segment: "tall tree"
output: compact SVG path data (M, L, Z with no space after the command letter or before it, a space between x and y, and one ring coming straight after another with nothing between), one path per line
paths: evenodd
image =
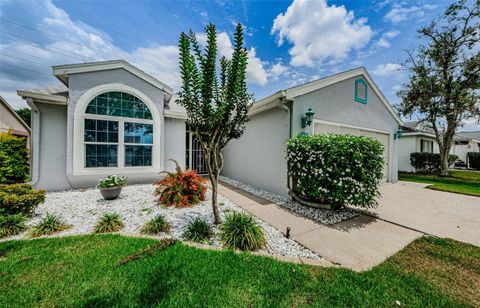
M421 39L425 40L425 44L419 46L414 52L408 52L409 57L404 66L410 70L410 79L397 94L403 99L397 109L405 116L417 115L421 121L427 122L434 129L439 148L441 163L440 175L448 175L448 158L455 132L461 126L464 119L471 117L479 118L480 112L479 94L480 86L480 0L475 0L469 4L464 0L460 0L447 8L442 18L438 21L433 21L429 25L418 30Z
M31 125L31 110L29 107L26 107L15 110L15 111L30 128Z
M179 40L180 62L182 81L182 86L179 96L179 103L187 110L187 123L198 139L205 154L205 162L208 170L212 193L212 206L215 224L221 223L217 203L218 181L220 173L224 165L222 150L230 140L239 138L243 134L248 117L248 113L253 101L253 96L248 93L246 79L247 57L247 51L243 44L243 29L241 24L237 24L234 39L234 49L231 59L223 57L217 63L217 33L214 24L208 24L205 29L207 37L205 51L202 50L193 32L182 33ZM219 78L216 76L219 71Z

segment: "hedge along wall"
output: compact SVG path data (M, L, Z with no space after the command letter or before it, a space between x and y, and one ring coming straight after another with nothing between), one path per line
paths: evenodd
M29 171L28 152L25 139L16 137L8 133L0 133L0 184L4 184L21 183L28 179L29 175Z
M286 141L286 152L289 175L294 178L295 184L293 190L295 194L304 200L323 203L328 203L336 207L351 205L369 208L377 205L376 197L379 196L378 185L383 177L383 168L385 164L383 157L383 145L377 140L369 137L333 134L327 135L298 136Z
M415 152L410 154L410 160L411 164L417 172L430 173L439 173L441 164L440 161L440 154L436 153L419 152ZM457 155L450 154L448 159L449 161L449 165L451 165L458 159Z
M467 155L467 159L469 163L469 167L472 169L479 170L480 172L480 152L468 152Z

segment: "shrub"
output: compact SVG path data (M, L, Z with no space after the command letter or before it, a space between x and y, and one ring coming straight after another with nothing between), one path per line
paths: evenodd
M175 172L166 172L166 177L155 184L156 188L154 194L158 203L165 206L186 207L190 207L204 200L207 189L206 180L197 174L195 170L182 170L176 161L172 160L176 163L176 168Z
M428 173L438 173L441 165L440 160L440 154L436 153L414 152L416 153L411 153L410 158L411 165L415 168L416 171ZM459 157L456 155L449 155L449 165L453 164Z
M209 240L213 235L213 231L211 225L205 220L199 217L196 217L190 221L187 225L185 230L182 236L185 240L196 242L205 242Z
M52 234L56 232L68 229L70 226L64 223L59 216L55 215L56 214L47 213L45 217L43 217L41 221L30 230L30 236L35 237Z
M8 185L4 184L0 184L0 215L24 214L28 215L32 214L37 206L45 201L45 190L33 190L30 184L12 184Z
M170 230L170 226L163 215L159 214L150 220L146 223L144 225L141 229L141 233L146 234L157 234L161 232L166 232Z
M127 180L126 177L121 177L114 175L108 175L106 178L100 179L97 185L97 188L108 188L125 186L127 184Z
M468 152L467 154L467 158L469 165L470 168L475 169L480 171L480 152Z
M94 229L94 233L103 233L116 232L120 230L124 227L124 225L119 214L115 213L105 213L99 220L96 225Z
M234 248L242 250L254 251L265 247L266 241L262 228L256 223L252 216L242 213L235 212L227 215L224 222L221 227L221 240L225 247L234 249Z
M298 136L286 141L286 154L289 174L294 180L293 192L302 199L313 202L328 203L336 207L351 205L363 207L373 207L377 205L376 197L379 196L378 185L383 177L382 170L385 164L383 157L383 145L378 141L372 138L360 136L331 134L327 135Z
M21 214L16 214L12 215L0 215L0 238L8 236L10 236L18 234L22 231L26 229L26 222L27 218L25 215Z
M29 175L29 171L28 152L25 139L16 137L8 133L0 133L0 184L6 184L21 183L28 179Z

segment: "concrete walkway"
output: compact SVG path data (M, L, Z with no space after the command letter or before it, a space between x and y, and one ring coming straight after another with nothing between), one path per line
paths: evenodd
M394 184L386 184L381 186L380 189L382 196L379 200L379 208L369 212L382 219L393 222L440 237L445 237L480 246L480 198L476 197L433 190L425 188L426 184L407 182L401 182Z
M377 219L365 215L330 226L325 226L284 209L263 199L242 190L223 183L219 188L219 193L241 207L284 233L287 227L291 227L291 234L293 239L335 264L358 271L368 269L383 262L386 258L396 253L415 239L423 235L422 233L414 231Z
M394 184L385 184L380 187L382 197L378 199L379 207L374 210L366 211L359 217L330 226L326 226L287 210L264 199L224 183L219 188L219 193L230 199L241 207L284 233L287 227L291 227L291 234L293 239L335 264L355 270L365 270L377 265L406 246L412 241L425 234L450 238L480 246L480 198L426 189L424 184L408 182L401 182Z

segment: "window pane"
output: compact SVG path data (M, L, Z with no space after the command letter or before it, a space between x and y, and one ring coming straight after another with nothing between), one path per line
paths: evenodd
M85 160L85 167L89 168L94 167L117 167L117 145L95 144L85 144L85 151L86 155Z
M124 142L127 143L152 144L153 144L153 125L149 124L135 123L125 122L124 137Z
M84 141L89 142L105 142L118 143L118 122L114 121L110 121L89 119L85 119L85 124Z
M152 146L139 146L125 145L125 167L136 166L152 166Z
M91 100L86 109L86 113L125 117L147 119L152 119L152 115L151 112L144 102L131 94L115 91L101 94Z

